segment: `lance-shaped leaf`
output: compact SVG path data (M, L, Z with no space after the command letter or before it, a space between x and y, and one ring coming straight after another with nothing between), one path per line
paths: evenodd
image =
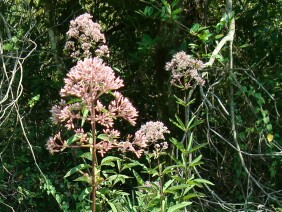
M168 212L173 212L185 207L192 204L192 202L183 202L181 203L180 203L171 207L166 211Z
M84 169L91 168L91 166L87 164L81 164L69 170L64 177L64 178L68 177L77 172Z
M200 155L190 163L189 166L190 167L196 166L203 163L203 162L200 161L202 157L202 155Z
M81 123L81 127L83 127L84 124L89 112L89 110L85 108L84 110L83 108L83 111Z

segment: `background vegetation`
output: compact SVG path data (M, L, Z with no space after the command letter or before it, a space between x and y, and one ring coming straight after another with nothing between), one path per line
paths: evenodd
M230 32L230 23L234 17L236 25L231 55L229 42L224 45L213 64L202 73L206 81L205 85L191 88L187 94L187 101L195 100L187 109L190 117L194 117L201 123L191 129L193 145L208 144L190 154L194 158L201 154L205 163L192 170L198 178L209 180L214 186L206 184L197 190L203 194L192 198L193 204L185 210L206 211L258 210L271 211L282 211L282 147L281 128L282 120L279 113L282 109L281 34L281 0L240 0L233 2L233 13L226 14L226 2L206 0L193 1L185 0L122 0L116 1L82 0L78 1L64 0L1 0L0 5L0 61L1 65L0 118L0 205L1 211L47 211L58 211L68 204L69 210L78 211L85 206L78 206L81 184L62 178L70 169L80 163L76 151L71 150L50 156L45 148L46 140L58 129L51 124L49 109L60 100L59 92L63 85L63 77L74 64L63 52L70 20L86 12L93 14L93 20L100 23L105 34L111 55L107 60L125 82L124 95L129 97L139 111L139 126L149 120L162 120L171 132L171 136L181 141L183 132L170 121L177 113L179 117L185 115L180 105L175 103L175 96L182 96L182 92L170 84L170 72L165 70L165 66L176 52L183 51L197 59L208 62L215 48L222 38ZM138 185L135 181L131 186L121 184L118 188L130 193ZM173 162L167 158L163 159L164 167L169 167ZM132 133L132 128L121 125L121 131ZM168 149L172 152L181 155L181 151ZM149 173L140 172L141 178ZM118 152L112 152L112 156L118 156Z

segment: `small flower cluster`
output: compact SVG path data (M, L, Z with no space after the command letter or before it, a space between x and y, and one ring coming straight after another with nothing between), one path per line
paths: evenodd
M106 41L103 33L101 33L101 26L97 23L95 23L91 20L92 16L87 13L79 16L74 20L70 21L70 28L68 32L67 31L68 40L65 45L65 50L71 53L71 57L75 59L83 57L87 57L94 56L91 51L95 49L95 55L99 57L109 56L109 50L107 45L105 45Z
M204 64L202 61L194 59L189 55L182 51L175 54L170 62L167 63L165 69L172 72L172 77L171 82L172 84L182 88L187 89L192 86L191 85L191 80L194 79L198 85L204 85L205 81L199 76L198 71L204 68Z
M153 151L154 157L157 158L161 152L167 149L169 145L164 140L165 140L164 134L169 133L171 132L168 129L163 123L159 121L153 122L154 121L150 121L146 123L147 124L141 126L140 130L138 130L135 134L135 139L134 144L137 146L141 147L143 149L148 147L152 144L154 149ZM165 142L160 142L160 140L161 140Z
M98 99L101 95L108 92L112 90L116 90L124 86L123 84L123 80L118 77L115 77L114 71L108 66L103 63L102 59L98 58L86 58L86 59L78 61L77 65L72 68L71 69L64 80L65 86L61 90L60 94L62 97L73 96L81 98L83 102L85 102L87 106L91 107L91 102Z
M65 147L67 147L66 141L62 140L60 132L58 133L53 137L49 138L49 139L46 145L46 148L50 153L51 154L58 152L63 151Z
M160 142L160 140L165 140L164 133L170 133L168 129L164 125L163 123L158 121L156 122L149 121L144 125L142 125L140 129L135 134L134 138L130 134L127 138L126 141L118 142L117 138L120 136L120 132L116 130L111 131L109 130L104 131L104 136L103 141L99 142L96 146L99 152L102 156L111 149L116 148L123 152L133 152L137 157L141 157L144 152L150 145L154 145L154 150L153 155L154 153L155 158L158 157L159 153L163 151L168 148L167 142Z
M86 118L87 121L95 121L108 129L112 128L114 124L114 120L118 117L122 118L128 121L130 124L135 125L138 114L137 110L135 109L130 101L120 93L116 91L113 93L114 99L110 103L108 107L104 106L102 102L97 99L110 91L116 90L123 86L123 80L118 77L115 77L114 71L103 63L102 59L96 58L87 58L78 62L77 65L72 68L65 79L65 86L62 88L60 93L61 97L66 97L71 96L81 98L82 101L76 103L68 104L63 100L61 100L60 104L52 107L51 111L52 115L51 120L56 124L64 122L67 129L75 129L74 119L84 119L80 111L84 108L92 112L93 103L96 103L94 107L95 115L91 114L91 116Z

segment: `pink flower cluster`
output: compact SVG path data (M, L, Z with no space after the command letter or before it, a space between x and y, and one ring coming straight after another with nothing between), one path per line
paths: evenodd
M163 123L159 121L153 122L154 121L150 121L146 123L147 124L141 126L140 130L138 130L135 134L135 140L134 144L143 148L148 146L153 145L154 151L153 149L153 153L156 159L160 155L158 154L168 148L168 143L164 141L165 139L164 134L169 133L171 132L168 129ZM160 140L162 140L165 142L160 142Z
M119 92L115 91L123 86L123 80L115 76L114 71L108 66L103 63L102 59L98 58L85 58L84 60L78 61L77 65L71 69L64 80L65 84L60 93L62 98L76 97L82 100L75 103L68 103L64 100L61 100L60 104L53 106L50 111L52 114L51 119L54 124L63 123L68 130L74 130L77 137L76 142L83 145L89 143L89 139L87 135L83 130L78 128L81 122L75 120L83 120L83 119L91 124L95 122L106 129L103 130L104 136L103 141L102 141L96 145L96 149L102 154L113 148L121 148L120 144L118 144L117 139L120 135L118 131L113 129L114 125L114 120L118 118L123 118L131 124L135 126L138 113L130 101ZM65 144L66 142L62 140L60 134L58 134L49 139L47 145L48 150L53 153L59 151L59 144ZM108 106L104 105L102 102L103 97L107 95L112 95L113 100L109 102ZM84 118L82 110L88 110L89 115Z
M158 140L164 140L164 134L169 132L167 128L160 122L149 122L142 126L140 130L135 133L135 137L129 135L125 141L119 142L120 132L114 128L114 121L119 118L126 120L132 125L135 125L138 112L134 107L130 101L116 90L124 86L123 80L116 76L112 68L106 65L101 58L95 57L93 58L88 55L83 59L78 61L77 65L71 68L64 80L65 84L60 92L61 98L70 99L70 103L62 99L58 105L54 105L50 111L52 114L51 119L54 124L62 124L69 130L73 131L75 134L70 143L62 139L60 131L53 137L49 138L46 145L48 150L52 153L61 151L67 147L93 147L93 142L92 134L83 132L84 123L90 124L93 130L97 135L97 139L94 147L102 156L111 149L116 148L124 152L129 151L134 153L139 157L149 145L154 144L156 152L167 148L167 142L157 143ZM104 36L100 31L100 26L92 22L90 14L85 14L80 16L71 23L70 31L67 33L70 38L76 38L87 42L81 43L82 49L86 50L90 48L92 42L105 42ZM108 49L103 44L95 53L100 56ZM75 43L69 40L66 45L74 49Z
M123 84L123 80L118 77L115 77L114 71L108 66L103 63L102 59L98 58L86 58L86 59L78 61L77 65L72 68L67 75L65 79L65 86L62 88L60 93L62 97L70 96L81 97L83 101L87 103L88 106L92 101L98 99L101 95L108 92L112 90L116 90L124 86Z
M164 150L168 148L168 146L167 142L162 142L159 140L165 140L164 134L169 133L171 133L163 123L158 121L154 122L150 121L145 124L141 126L141 127L135 134L134 138L131 137L133 136L128 136L126 140L127 141L120 142L116 147L123 152L127 152L128 151L132 152L138 157L140 157L149 146L153 145L154 149L154 150L153 154L157 157L156 153L157 154Z
M106 41L103 33L101 33L101 27L99 24L92 21L92 16L87 13L79 16L74 20L70 21L70 28L68 32L67 31L68 40L65 45L65 50L71 53L70 57L77 59L77 58L94 56L92 51L96 48L95 53L97 57L109 56L109 50L107 45L105 45Z
M205 81L199 76L198 71L204 68L204 65L202 61L194 59L189 55L188 55L184 52L182 51L175 54L170 62L167 63L165 69L172 72L172 77L171 82L172 84L185 89L191 87L191 80L194 79L198 85L204 85Z
M68 129L74 129L73 119L82 119L82 115L78 112L84 107L91 112L94 102L95 111L95 117L92 117L94 114L86 119L90 121L95 121L107 128L113 127L114 119L119 117L124 119L133 125L135 125L138 114L137 110L133 106L131 102L119 92L115 91L112 95L114 96L114 100L111 101L107 108L99 99L103 94L107 94L111 91L119 89L123 86L123 80L118 77L115 77L114 71L103 63L102 59L96 58L87 58L78 62L77 65L72 68L65 79L65 86L62 88L60 93L62 97L67 97L69 96L81 98L82 101L74 104L66 104L63 99L59 105L53 106L51 110L52 115L51 119L56 124L60 122L65 122Z

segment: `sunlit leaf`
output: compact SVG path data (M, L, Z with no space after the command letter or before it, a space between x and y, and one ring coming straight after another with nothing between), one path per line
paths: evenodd
M71 136L67 141L68 146L69 145L77 141L78 139L79 141L79 135L78 137L76 133L75 135Z
M116 161L121 160L120 158L112 156L108 156L104 158L103 158L101 162L101 166L103 166L111 164L112 167L112 162Z
M191 167L196 165L194 164L196 164L201 160L202 156L203 155L199 155L197 158L192 161L189 165Z
M108 202L108 203L110 206L112 210L112 212L118 212L118 211L115 205L113 205L115 204L109 201Z
M272 134L268 134L267 136L267 140L268 142L272 142L274 137Z
M204 179L198 178L199 179L195 179L192 181L199 183L204 184L215 185L213 183L209 181Z
M80 202L81 201L85 199L91 192L92 191L92 187L88 187L84 189L81 193L79 197Z
M183 202L181 203L180 203L169 208L168 208L167 212L173 212L185 207L192 204L192 202Z
M133 173L139 185L144 185L144 182L140 175L134 170L133 169Z
M164 191L174 182L174 179L168 181L164 184L163 188L163 192Z
M69 170L64 177L64 178L68 177L77 172L84 169L91 168L91 166L87 164L81 164Z

